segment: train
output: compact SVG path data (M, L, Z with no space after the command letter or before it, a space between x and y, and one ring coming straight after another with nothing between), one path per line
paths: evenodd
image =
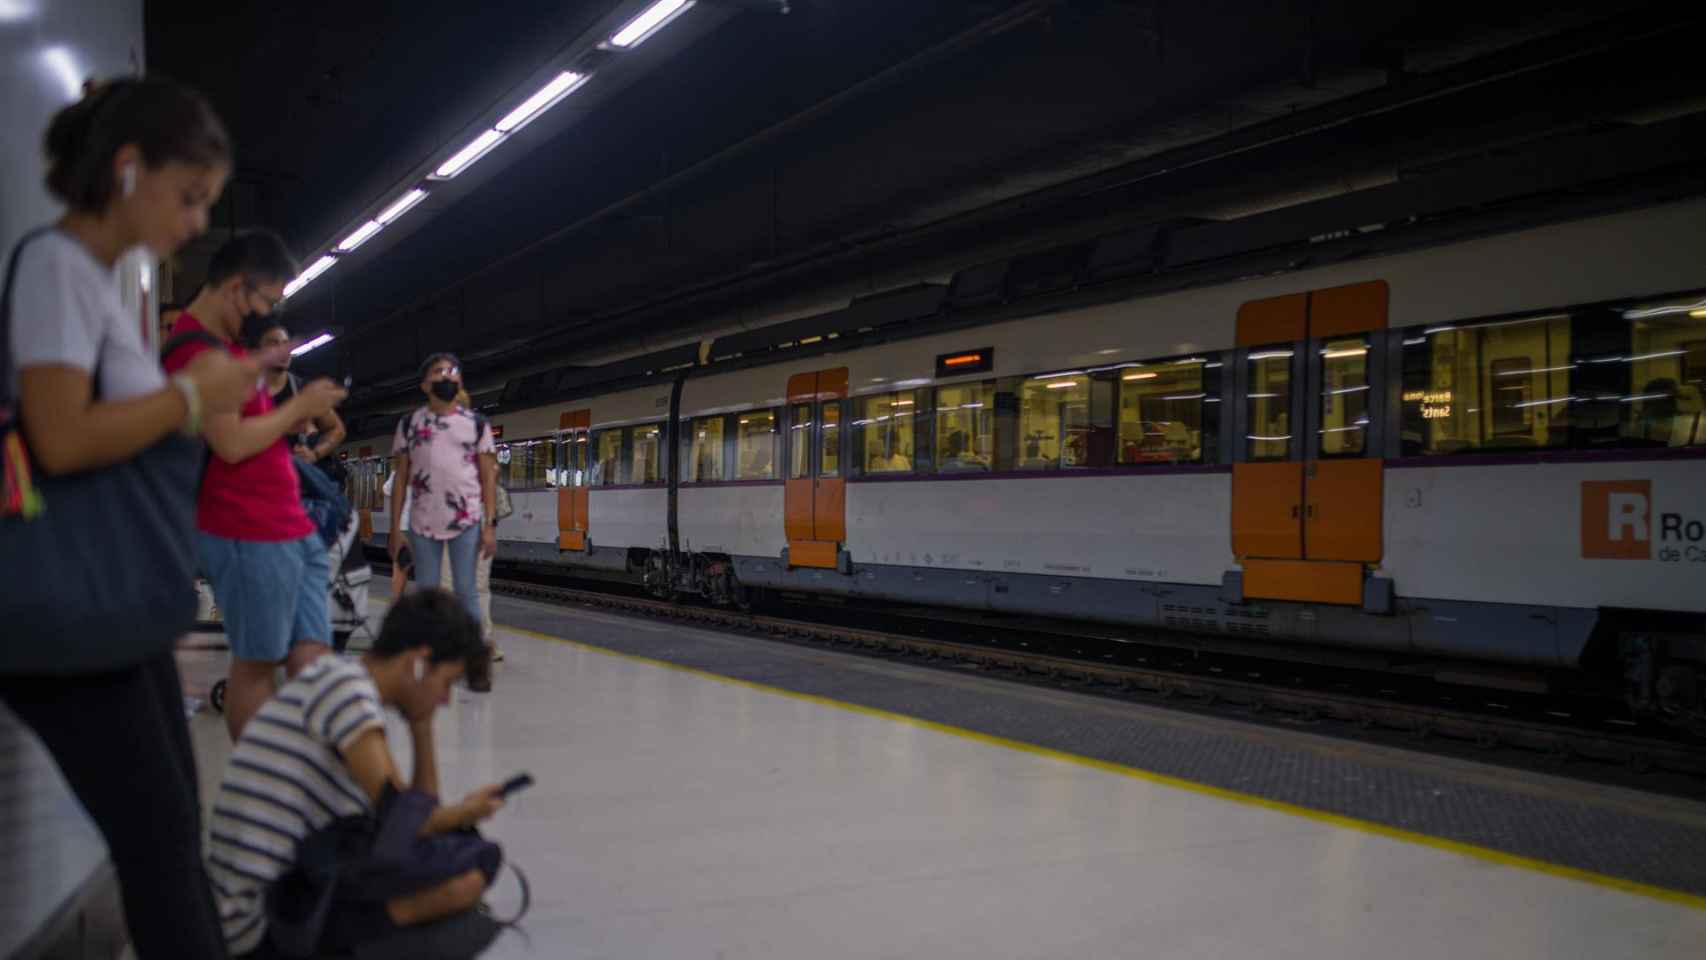
M515 513L499 526L499 560L632 580L657 596L742 605L756 590L1135 628L1285 654L1327 650L1492 687L1584 679L1621 697L1641 716L1706 734L1706 260L1706 201L1686 200L892 340L776 351L760 364L693 363L634 387L490 415ZM375 547L386 539L388 438L348 445L351 492Z

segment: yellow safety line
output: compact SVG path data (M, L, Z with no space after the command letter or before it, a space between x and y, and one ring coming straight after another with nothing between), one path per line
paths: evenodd
M497 624L500 628L525 636L578 647L589 651L811 703L831 707L1137 779L1216 798L1285 813L1315 821L1426 846L1506 866L1518 867L1706 911L1706 896L1612 876L1333 813L1086 756L881 709L787 689L519 627Z

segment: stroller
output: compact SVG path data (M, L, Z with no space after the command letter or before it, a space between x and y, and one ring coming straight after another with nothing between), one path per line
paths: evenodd
M371 645L372 635L367 618L367 600L372 571L358 538L359 518L353 511L337 541L330 549L332 574L329 585L329 609L332 628L332 647L337 654L349 652L351 639L360 633ZM199 599L196 631L201 632L216 632L222 629L210 584L198 578L197 587ZM227 681L222 679L215 682L209 690L208 703L216 711L223 713Z

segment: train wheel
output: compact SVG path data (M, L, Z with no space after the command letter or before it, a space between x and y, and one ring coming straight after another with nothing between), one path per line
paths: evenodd
M209 690L209 705L220 714L224 714L227 682L224 678L215 682Z
M644 575L644 584L647 591L656 598L668 602L674 602L677 598L669 565L662 553L654 552L647 557Z

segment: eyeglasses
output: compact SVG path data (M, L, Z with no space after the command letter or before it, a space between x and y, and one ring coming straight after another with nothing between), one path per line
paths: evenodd
M245 284L245 288L247 293L259 299L266 307L266 312L270 313L277 308L282 301L282 297L275 299L269 297L255 286L251 284Z

